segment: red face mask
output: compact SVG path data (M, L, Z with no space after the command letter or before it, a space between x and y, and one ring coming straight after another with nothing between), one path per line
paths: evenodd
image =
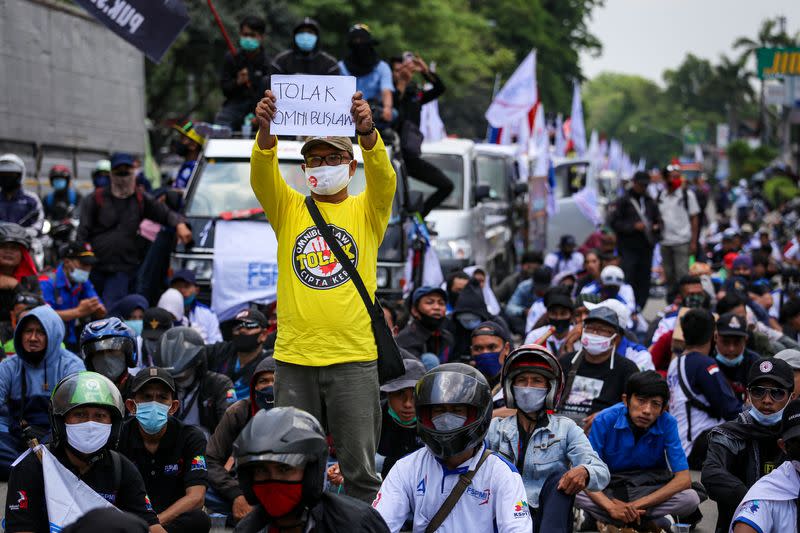
M683 178L680 177L676 178L672 178L671 181L671 186L673 189L677 189L681 187L682 183L682 179Z
M298 506L302 498L302 481L265 481L253 483L253 490L259 501L270 516L275 518L285 516Z

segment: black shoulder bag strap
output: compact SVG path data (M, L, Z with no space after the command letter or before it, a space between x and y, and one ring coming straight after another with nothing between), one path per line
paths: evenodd
M692 433L691 408L693 407L710 415L710 408L698 400L686 382L682 364L685 363L685 355L681 354L677 359L676 364L679 384L683 393L687 397L687 402L685 406L687 418L687 441L691 442L693 440Z
M440 527L451 512L467 488L471 483L476 473L489 456L494 452L485 447L480 459L474 469L460 475L457 483L425 529L425 533L433 533Z
M306 206L318 230L332 252L355 286L363 301L370 319L378 353L378 359L377 364L380 384L405 374L405 369L399 349L386 323L382 308L377 301L372 301L368 291L360 275L352 262L342 249L322 215L312 197L308 195L305 199Z
M119 453L113 450L109 450L111 455L113 470L113 490L116 494L121 486L122 470L122 462Z
M583 360L583 349L581 347L574 361L570 365L562 394L558 404L556 407L556 411L562 410L570 395L573 384L579 368Z

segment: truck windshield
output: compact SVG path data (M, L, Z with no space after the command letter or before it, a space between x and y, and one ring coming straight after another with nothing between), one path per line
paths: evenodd
M463 209L464 173L464 160L462 156L449 154L423 154L422 158L426 161L438 167L453 182L454 188L452 192L438 208L441 209ZM433 193L434 188L418 180L411 176L409 180L409 188L413 191L419 191L423 193L426 200Z
M250 186L250 167L249 160L216 159L207 161L201 173L196 179L196 183L189 196L186 211L187 216L215 218L225 213L261 208ZM299 161L287 161L279 164L280 171L284 179L292 188L304 195L310 194ZM349 194L355 195L364 191L366 184L363 165L359 165L355 174L348 187Z
M504 158L484 155L477 155L475 159L475 164L477 177L479 184L484 184L490 186L490 198L493 200L499 200L504 201L508 200L508 183L512 180L506 175L510 169Z

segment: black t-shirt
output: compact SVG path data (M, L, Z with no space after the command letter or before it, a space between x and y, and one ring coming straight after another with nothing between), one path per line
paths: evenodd
M134 465L125 456L120 456L121 475L119 487L114 491L114 467L110 453L105 453L82 477L69 461L64 450L60 448L52 451L54 456L85 483L108 501L121 510L137 515L151 525L159 524L158 519L148 501L144 481ZM13 496L7 497L5 513L5 531L9 533L28 531L46 533L50 531L46 505L42 464L34 453L30 453L11 470L7 493Z
M406 427L402 426L391 417L388 412L388 404L385 404L382 409L382 420L381 437L378 445L377 452L385 457L381 473L384 480L396 461L422 447L424 445L417 435L416 424Z
M621 396L625 390L625 384L629 376L639 371L638 367L629 359L615 355L600 364L593 364L588 362L584 355L578 369L570 391L564 391L566 400L558 413L569 417L578 422L587 416L600 411L621 401ZM569 374L575 354L570 354L559 359L565 374ZM613 369L610 367L613 359Z
M118 450L134 463L144 479L148 494L156 512L161 513L179 499L185 496L187 487L198 485L207 486L207 471L205 458L206 448L206 440L202 432L197 428L183 424L171 416L168 421L167 430L161 439L156 454L152 454L145 448L138 422L135 418L127 420L123 425Z

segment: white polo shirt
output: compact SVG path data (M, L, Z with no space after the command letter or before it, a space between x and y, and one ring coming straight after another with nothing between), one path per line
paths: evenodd
M800 480L794 461L786 461L769 474L759 479L748 491L737 510L729 530L731 533L738 522L748 525L760 533L796 531L797 523L797 505L795 501L800 490Z
M399 532L409 515L413 513L413 533L423 533L458 481L459 476L475 466L482 454L485 446L481 446L477 454L454 470L450 470L443 464L425 447L418 450L399 460L386 477L372 505L381 515L392 533ZM442 533L486 532L508 532L531 533L532 525L524 484L514 465L494 452L477 471L471 483L437 532Z

